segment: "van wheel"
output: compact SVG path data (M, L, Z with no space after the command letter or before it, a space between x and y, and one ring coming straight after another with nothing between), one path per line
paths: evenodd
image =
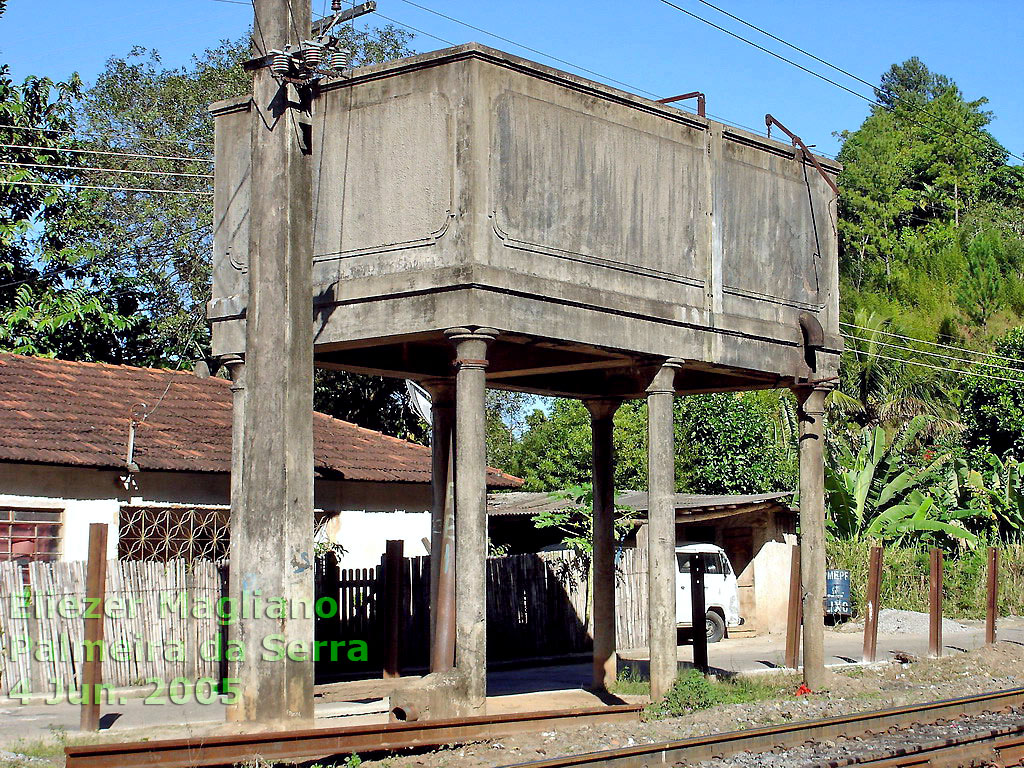
M718 643L724 638L725 632L725 623L723 618L715 611L708 611L706 615L706 635L708 643Z

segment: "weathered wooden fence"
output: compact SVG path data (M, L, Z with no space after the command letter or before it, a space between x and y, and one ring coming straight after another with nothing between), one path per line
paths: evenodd
M103 682L116 687L146 684L147 679L156 678L166 684L179 677L192 681L205 677L216 679L219 673L218 638L221 626L206 608L215 605L222 592L221 570L209 561L195 561L190 568L181 560L169 562L115 561L108 563L104 620ZM27 567L11 562L0 562L0 695L11 691L45 693L78 688L85 650L83 612L94 608L84 604L86 563L78 562L29 563Z
M103 667L103 681L114 686L140 685L155 677L167 685L174 679L217 678L221 671L216 644L223 630L213 607L224 593L223 567L209 561L175 562L118 561L108 564L106 588L108 612L104 622L107 652ZM15 686L43 693L77 687L82 658L85 562L32 563L26 567L0 561L0 696ZM487 570L488 659L495 661L556 657L590 651L587 571L582 560L569 552L553 552L488 559ZM367 659L354 661L346 656L317 664L318 678L380 673L384 654L384 569L340 569L330 555L317 561L315 594L337 600L337 613L316 618L315 638L366 641ZM425 670L429 659L429 557L406 558L402 575L401 662L404 670ZM647 636L646 552L628 549L618 555L616 583L618 647L643 647Z

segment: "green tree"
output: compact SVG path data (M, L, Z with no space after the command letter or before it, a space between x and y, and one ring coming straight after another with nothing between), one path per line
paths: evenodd
M17 84L12 78L7 64L0 66L0 144L0 188L4 189L0 204L0 350L42 355L73 354L85 360L105 355L116 347L116 335L133 325L122 313L115 297L105 296L63 252L66 243L50 224L76 205L76 192L65 185L78 179L79 156L61 150L74 148L74 101L80 94L80 80L75 74L65 83L32 76Z
M963 399L964 442L969 451L983 450L998 456L1024 457L1024 327L1018 327L1006 333L996 344L995 351L1005 359L994 358L990 361L1002 364L1011 370L1001 371L979 367L977 371L991 378L970 377L966 383Z
M739 493L790 490L795 483L792 431L784 426L777 397L758 393L703 395L677 398L674 405L677 490L698 493ZM508 462L497 466L525 479L524 491L559 491L588 484L591 478L591 429L589 412L579 400L555 399L549 411L535 410L526 420L526 429L507 454ZM621 406L614 417L615 484L619 490L646 488L647 409L642 401L628 401Z
M828 397L833 427L841 425L843 419L849 420L857 431L860 427L881 425L891 429L919 415L928 415L935 417L928 422L928 430L932 433L959 429L958 415L952 387L938 372L900 362L902 341L891 333L900 334L901 329L888 318L861 309L856 312L841 361L840 386Z
M987 130L992 118L984 98L967 99L950 77L932 72L917 58L890 67L876 92L880 103L856 131L842 132L839 216L841 288L846 306L899 316L915 330L909 335L930 336L957 319L949 315L949 306L962 307L968 338L978 335L973 328L993 321L1005 304L1018 314L1024 311L1024 207L1024 171L1007 164L1008 153ZM970 261L969 241L987 230L998 232L1005 253L997 257L998 271L991 270L987 259Z
M887 109L895 108L899 103L909 101L916 104L922 104L945 91L952 84L949 78L932 72L918 57L914 56L900 64L893 64L887 72L882 75L879 87L876 91L876 99Z
M990 230L981 232L972 238L967 248L967 269L958 293L958 299L962 308L969 317L979 325L984 325L992 314L1000 307L1002 296L1002 287L1001 274L997 257L1001 255L1002 245L998 233Z
M7 177L137 189L164 189L172 192L137 192L11 187L0 216L6 268L2 277L17 280L38 275L30 268L33 258L43 265L42 274L59 271L61 280L49 286L34 281L29 288L1 288L0 341L7 349L65 357L145 365L182 367L209 355L209 337L204 308L210 293L211 197L213 123L206 109L211 102L248 92L252 78L240 66L249 54L248 38L225 42L196 56L185 67L165 68L157 52L134 47L125 57L112 57L93 85L82 93L77 78L65 85L32 78L19 87L0 75L0 121L26 127L4 137L35 147L26 154L2 159L77 166L71 170L4 171ZM315 407L372 429L423 440L424 426L408 406L403 382L332 371L317 371ZM371 63L409 54L408 34L390 25L379 29L343 30L356 63ZM86 155L88 163L49 149L61 145L122 155ZM73 130L86 139L72 139Z
M796 484L795 452L791 449L793 434L780 419L779 399L750 391L742 394L726 393L679 397L675 401L676 448L680 490L695 493L750 493L792 490Z

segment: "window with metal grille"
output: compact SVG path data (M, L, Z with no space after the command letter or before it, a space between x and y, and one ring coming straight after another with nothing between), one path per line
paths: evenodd
M159 561L164 562L176 559L191 561L199 559L218 561L228 556L228 530L229 508L218 506L145 505L121 505L119 517L118 559Z
M7 508L0 508L0 560L39 561L53 561L59 557L62 516L62 510L49 508Z

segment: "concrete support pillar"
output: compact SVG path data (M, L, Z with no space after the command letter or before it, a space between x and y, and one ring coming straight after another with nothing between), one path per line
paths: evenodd
M825 528L824 477L824 461L823 456L824 431L823 419L828 388L807 386L795 389L798 401L800 494L799 511L803 624L803 674L806 687L816 691L824 687L826 680L824 661Z
M491 329L454 328L445 333L456 349L455 464L455 558L457 563L455 664L466 685L467 705L471 713L484 714L486 699L486 560L487 552L485 402L487 351L497 332Z
M592 436L592 478L593 500L592 535L593 549L593 609L593 688L606 691L616 680L616 628L614 559L615 555L614 529L615 509L614 498L613 415L622 403L618 398L584 400L591 416Z
M436 379L422 382L431 397L432 430L431 435L432 471L431 539L430 543L431 589L430 615L431 653L430 672L450 671L454 663L455 611L455 578L454 500L451 496L454 476L452 448L455 411L455 381L448 379Z
M244 460L245 382L245 365L243 356L234 354L222 357L221 362L227 369L231 379L232 405L232 455L230 485L230 515L229 524L241 515L242 495L241 488ZM240 556L237 550L240 544L239 538L232 535L229 539L229 554L228 587L230 595L241 594L237 569L231 565L240 561ZM238 719L240 714L237 704L226 706L226 719L230 721ZM238 642L237 623L228 626L228 641ZM229 661L228 677L237 677L237 662Z
M647 390L648 416L648 582L650 679L652 699L658 700L667 692L677 676L677 657L675 601L676 583L675 548L675 467L673 418L674 380L676 372L681 366L677 359L668 359L658 371Z

